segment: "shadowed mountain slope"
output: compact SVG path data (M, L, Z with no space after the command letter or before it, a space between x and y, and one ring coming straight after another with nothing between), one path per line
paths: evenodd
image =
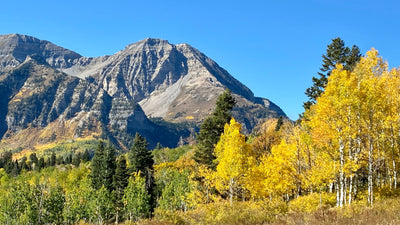
M68 139L81 138L108 138L123 148L128 149L135 132L139 132L148 139L152 146L159 142L166 146L176 146L180 136L188 137L194 130L214 109L217 97L227 88L231 90L237 100L237 105L233 111L235 118L243 124L244 131L248 133L257 125L269 118L286 115L279 107L267 99L255 97L251 90L237 80L215 62L199 51L187 44L174 45L165 40L148 38L130 45L111 56L91 57L84 57L79 54L46 41L25 35L13 34L0 36L0 123L0 136L3 146L11 146L19 144L27 148L32 148L36 145Z

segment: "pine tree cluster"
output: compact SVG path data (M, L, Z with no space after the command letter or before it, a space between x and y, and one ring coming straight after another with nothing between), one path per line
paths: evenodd
M44 168L59 165L66 165L71 164L77 167L80 163L84 163L90 161L90 154L88 150L85 150L82 154L82 152L75 153L71 153L65 156L61 155L57 157L55 153L53 152L50 157L45 158L43 156L39 158L37 157L36 153L32 153L29 155L29 159L25 156L18 160L12 160L12 156L13 154L9 151L3 153L0 157L0 168L4 168L5 172L14 176L18 176L23 170L28 171L39 171Z

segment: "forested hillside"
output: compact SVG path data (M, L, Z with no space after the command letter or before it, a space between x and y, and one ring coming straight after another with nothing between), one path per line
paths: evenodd
M149 151L147 140L137 133L130 151L118 154L112 145L100 141L93 150L61 158L55 154L41 157L33 156L20 160L13 159L10 153L2 155L0 175L0 224L109 224L113 223L164 224L342 224L400 224L400 193L398 178L400 159L400 68L390 69L374 48L364 55L359 57L352 63L335 64L328 72L326 84L321 85L315 100L308 104L302 118L295 123L284 118L268 120L251 135L246 136L241 132L242 126L232 116L231 111L236 102L228 89L217 99L215 111L203 122L197 138L197 144L171 149L158 145L153 151Z

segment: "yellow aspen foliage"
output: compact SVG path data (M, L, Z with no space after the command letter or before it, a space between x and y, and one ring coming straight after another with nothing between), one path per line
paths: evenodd
M261 157L263 154L270 153L271 149L274 145L278 145L281 141L283 139L287 140L291 135L291 133L293 126L291 121L281 119L281 125L279 125L279 119L275 118L271 118L261 125L258 129L257 134L251 142L251 145L255 154L256 154L257 158Z
M313 157L312 166L306 173L306 181L305 186L309 188L310 190L314 190L321 191L335 180L335 175L337 174L337 170L338 166L336 166L334 161L332 160L331 159L329 155L322 152L318 153L320 154L314 154Z
M386 165L388 165L390 174L389 185L391 187L397 188L397 174L398 166L399 146L400 144L397 135L400 130L400 106L399 102L400 96L400 69L395 69L395 68L390 71L383 73L382 80L387 85L385 89L386 95L386 115L383 127L385 131L385 138L384 140L386 148L386 158L385 156Z
M241 129L241 124L237 122L232 118L229 124L225 124L224 132L221 137L215 148L216 163L217 165L215 175L216 180L215 185L216 189L222 193L227 193L231 202L235 198L240 194L243 194L243 189L249 170L255 163L254 155L250 146L246 143L245 136L240 133Z
M217 174L213 170L202 164L198 164L197 170L193 173L191 174L192 178L191 180L196 183L197 188L192 192L192 198L196 205L201 204L207 204L213 202L217 202L221 200L220 196L216 194L213 188L216 186L217 178Z
M374 183L381 183L385 182L380 177L386 176L388 169L382 170L386 165L393 165L389 169L389 178L397 183L396 158L398 154L397 148L398 144L394 134L399 133L399 94L400 88L398 77L398 70L394 69L389 71L388 66L378 54L377 50L371 49L351 71L345 71L341 65L337 65L330 75L325 92L317 99L317 103L305 114L308 119L307 124L310 128L314 144L323 161L328 155L337 169L334 182L336 186L338 206L346 205L346 202L351 203L355 190L355 179L368 179L368 203L373 204L373 189ZM360 171L367 171L367 177ZM390 164L389 155L392 159Z
M278 145L273 146L270 155L266 155L263 157L261 159L260 165L252 169L252 175L253 183L250 190L252 195L255 197L262 197L266 198L280 196L291 192L296 189L296 180L297 175L296 168L296 152L297 148L295 143L289 144L283 139L282 142Z
M335 180L338 185L338 206L344 205L346 192L345 187L345 177L350 175L351 171L345 170L353 167L349 166L354 158L352 151L352 144L359 127L355 121L357 116L356 112L359 104L357 92L353 91L357 89L358 81L356 76L352 73L343 69L342 65L338 64L332 72L328 80L328 84L324 93L317 100L317 104L311 107L309 125L312 131L313 139L317 147L322 150L323 154L321 154L320 160L327 160L324 156L328 155L337 167L337 175ZM315 175L313 181L319 181L317 184L326 179ZM316 175L318 175L318 165L315 169Z

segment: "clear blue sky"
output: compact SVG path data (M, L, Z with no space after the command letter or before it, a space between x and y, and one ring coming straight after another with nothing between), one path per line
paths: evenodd
M249 1L208 1L163 1L147 0L149 1L121 0L108 1L98 0L43 1L22 0L18 1L4 0L0 5L0 34L20 33L46 40L79 53L84 56L98 56L115 53L127 45L148 37L165 39L174 44L187 43L198 49L210 57L253 91L256 96L268 98L280 106L291 119L297 119L298 114L303 112L302 103L307 100L303 91L312 84L311 79L318 71L322 62L321 56L333 38L340 37L349 45L357 44L364 53L372 47L376 48L391 67L400 65L400 5L397 1L347 0L326 1L322 0Z

